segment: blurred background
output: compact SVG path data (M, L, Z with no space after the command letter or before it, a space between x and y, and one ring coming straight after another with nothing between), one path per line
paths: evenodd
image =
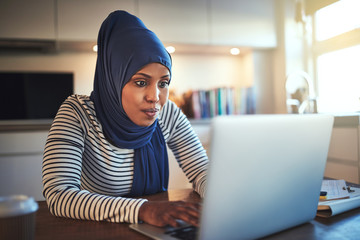
M354 0L100 0L1 0L0 7L0 195L22 192L41 200L41 169L42 153L48 130L58 107L65 98L72 93L89 95L92 91L96 57L97 34L101 24L111 11L120 9L125 10L141 18L147 27L155 32L173 57L173 74L170 98L177 103L189 117L205 148L209 148L209 122L213 116L227 114L277 114L330 113L336 116L333 135L326 172L328 176L344 178L350 181L359 182L360 136L359 132L360 90L360 71L357 65L360 61L360 1ZM172 171L170 188L180 188L189 186L175 163L171 165Z

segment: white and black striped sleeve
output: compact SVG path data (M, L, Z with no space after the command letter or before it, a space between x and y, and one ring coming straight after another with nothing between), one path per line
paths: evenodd
M164 129L164 135L167 140L168 147L171 149L179 165L189 180L193 185L194 190L198 192L201 197L204 196L206 188L206 174L208 166L208 158L205 150L187 118L179 108L173 102L169 101L162 111L161 119L162 119L161 123Z
M81 104L70 97L62 105L51 127L46 143L43 158L43 195L45 196L49 209L52 214L58 216L78 219L102 221L135 223L138 222L138 211L145 199L135 199L109 195L95 193L89 190L85 190L81 182L82 178L83 164L82 160L85 144L85 139L89 126L83 121L86 121L83 115Z

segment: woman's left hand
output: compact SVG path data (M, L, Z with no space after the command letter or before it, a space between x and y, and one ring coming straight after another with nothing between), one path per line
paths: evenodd
M147 223L155 226L162 227L168 225L175 227L179 227L179 223L175 220L181 220L195 226L199 226L200 211L201 205L198 203L179 201L168 202L166 201L150 201L144 203L141 207L139 213L139 219Z

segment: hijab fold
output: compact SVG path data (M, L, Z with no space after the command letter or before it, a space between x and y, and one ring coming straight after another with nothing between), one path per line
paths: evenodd
M167 190L169 173L167 150L165 141L158 120L151 125L146 127L136 125L129 119L122 106L122 89L132 76L147 64L155 62L163 65L171 71L171 58L161 42L153 32L146 28L142 21L139 18L124 11L115 11L110 14L101 25L98 37L98 54L95 72L94 83L94 88L90 97L94 103L96 115L100 122L105 136L111 143L120 148L134 149L134 169L133 184L129 196L139 196Z

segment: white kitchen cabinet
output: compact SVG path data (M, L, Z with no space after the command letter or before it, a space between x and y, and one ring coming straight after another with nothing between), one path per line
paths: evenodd
M220 0L135 0L42 0L1 0L0 5L0 38L7 39L34 39L85 42L95 42L102 22L114 10L125 10L140 17L149 29L153 30L164 43L235 46L252 47L264 47L269 48L276 47L275 10L275 0Z
M95 0L58 0L57 3L58 6L57 11L58 18L57 22L58 26L58 40L69 41L96 41L101 24L108 15L115 10L125 10L133 14L135 14L136 5L134 0L101 0L103 1Z
M220 1L216 0L210 0L210 20L211 44L214 45L246 46L250 47L269 48L277 47L275 15L275 0L258 0L254 1L244 0L224 0Z
M44 200L42 193L43 188L42 179L42 153L37 153L37 154L0 156L0 182L1 180L0 189L0 196L21 195L25 195L33 198L38 201L40 200Z
M22 194L33 197L37 200L43 200L42 191L43 187L42 182L42 159L45 143L49 131L25 131L23 132L4 132L0 133L0 196Z
M209 44L209 27L208 23L207 0L181 0L183 1L175 0L139 0L139 16L144 22L147 27L156 33L159 38L164 42L171 43L194 44Z
M0 38L5 39L23 39L44 40L55 39L55 29L54 0L0 0Z
M335 121L330 144L328 158L324 176L339 179L344 179L347 181L355 183L360 183L360 116L355 115L353 116L335 116Z

